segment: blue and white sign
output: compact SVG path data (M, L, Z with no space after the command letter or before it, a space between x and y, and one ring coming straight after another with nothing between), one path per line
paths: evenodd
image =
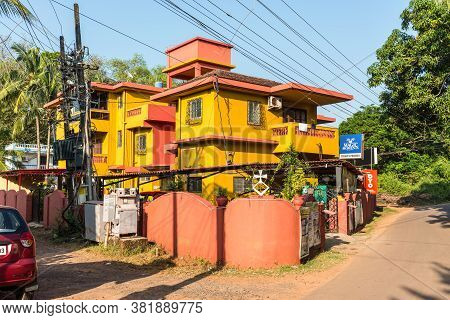
M364 159L363 145L364 139L364 134L350 134L348 135L340 135L340 144L339 159Z

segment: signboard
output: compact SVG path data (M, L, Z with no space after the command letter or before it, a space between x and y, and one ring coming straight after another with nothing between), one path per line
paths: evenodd
M339 159L363 159L364 155L364 150L363 146L364 136L363 134L351 134L347 135L341 135L340 138Z
M373 170L367 169L366 170L362 170L362 171L364 175L364 188L372 194L377 194L378 188L377 170Z
M378 156L377 147L372 147L374 148L364 149L363 154L363 159L355 159L354 165L358 166L371 168L371 166L378 164Z

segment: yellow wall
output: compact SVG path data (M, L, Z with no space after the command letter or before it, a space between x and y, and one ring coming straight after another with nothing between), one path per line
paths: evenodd
M280 153L287 151L290 144L294 145L297 151L302 153L319 154L319 144L321 144L323 154L330 157L338 155L338 133L337 129L318 126L316 128L325 132L334 134L334 138L295 134L295 128L299 125L295 123L283 123L282 110L271 111L267 107L267 96L223 90L220 91L218 96L214 90L206 90L179 99L176 116L176 139L186 139L211 135L240 137L249 139L270 140L279 141L278 146L268 144L219 142L210 143L185 144L180 147L176 163L176 168L185 168L223 166L227 164L227 159L233 159L233 164L278 162ZM234 172L227 172L203 179L203 196L210 200L214 200L214 193L218 186L225 187L231 196L233 189L233 176L242 176ZM247 110L248 101L258 101L261 106L262 124L258 126L248 125ZM189 101L202 97L202 119L192 124L187 123ZM298 105L294 108L306 110L309 127L317 121L317 107L310 105ZM287 134L283 136L274 135L272 129L287 127Z
M150 94L127 90L118 93L108 92L107 112L109 113L109 120L97 119L92 119L92 127L102 139L102 153L98 154L94 153L94 158L98 158L107 159L106 163L94 161L94 166L95 170L98 175L105 175L111 173L108 168L112 166L138 167L146 165L152 165L153 161L153 138L152 129L148 127L144 127L144 121L148 115L148 105L150 102ZM138 135L146 135L146 152L143 154L137 152L136 145ZM141 191L152 191L159 190L160 186L160 182L152 182L141 187ZM56 130L57 139L64 139L64 129L61 121ZM137 178L123 183L122 187L137 187ZM122 130L122 146L118 147L118 131ZM128 116L128 111L140 109L140 114ZM71 126L77 133L80 127L75 121ZM58 165L61 169L65 167L65 161L59 161ZM119 107L119 96L122 100L122 108ZM57 114L58 119L62 120L62 114ZM164 103L155 103L151 103L165 105Z

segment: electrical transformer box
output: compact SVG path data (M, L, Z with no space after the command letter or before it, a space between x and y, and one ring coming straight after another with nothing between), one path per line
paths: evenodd
M112 222L111 231L113 236L119 237L123 235L137 234L137 225L139 210L139 197L137 189L131 188L129 189L121 188L115 190L110 194L104 196L103 219L106 222Z
M85 234L85 238L89 240L97 242L101 242L104 240L105 230L105 223L103 220L103 203L100 201L88 201L84 203Z

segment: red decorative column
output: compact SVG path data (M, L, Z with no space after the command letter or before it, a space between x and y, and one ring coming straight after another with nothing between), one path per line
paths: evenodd
M344 199L339 199L338 202L338 232L341 233L345 234L349 234L348 219L348 202Z

